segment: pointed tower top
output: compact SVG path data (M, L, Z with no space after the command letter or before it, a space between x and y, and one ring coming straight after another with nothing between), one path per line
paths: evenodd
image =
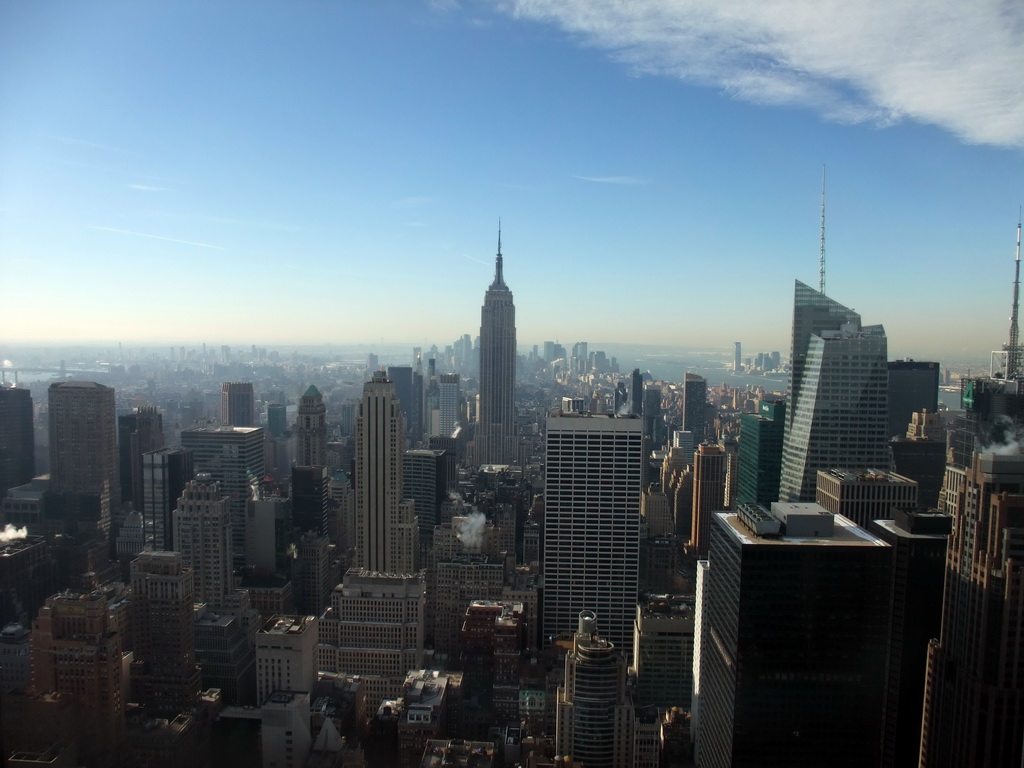
M498 228L498 245L496 259L495 276L490 288L507 288L504 282L503 275L503 257L501 251L501 223L499 217Z

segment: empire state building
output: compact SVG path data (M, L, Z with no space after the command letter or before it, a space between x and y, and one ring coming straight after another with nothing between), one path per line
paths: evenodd
M494 280L486 292L481 314L480 349L480 394L479 419L476 442L478 464L508 464L516 462L516 428L514 395L517 345L516 340L515 311L512 293L504 282L500 232L499 227L498 248Z

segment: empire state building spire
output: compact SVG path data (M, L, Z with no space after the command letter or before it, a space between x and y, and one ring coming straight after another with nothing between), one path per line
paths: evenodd
M479 464L507 464L516 462L516 423L514 397L516 358L515 308L512 293L504 282L501 246L501 229L499 220L498 241L494 280L486 292L481 314L480 349L480 396L479 419L476 441L476 457Z

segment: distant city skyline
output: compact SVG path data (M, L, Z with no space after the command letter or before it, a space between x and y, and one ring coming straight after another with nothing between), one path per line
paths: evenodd
M271 4L59 2L10 2L0 8L0 264L6 312L0 343L191 343L215 336L267 345L366 341L441 345L475 328L480 286L490 279L496 223L502 217L506 278L515 287L519 339L663 344L723 349L740 339L746 351L779 349L790 333L789 291L794 278L817 287L822 166L827 166L827 295L886 325L891 357L982 357L1006 341L1024 144L1024 45L1010 33L1024 11L951 1L733 7L700 1L479 1Z

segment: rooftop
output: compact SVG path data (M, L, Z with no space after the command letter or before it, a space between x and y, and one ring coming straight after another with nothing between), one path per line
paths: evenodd
M789 546L798 545L832 547L884 547L889 546L885 542L857 525L846 517L836 514L834 518L833 536L823 537L798 537L783 535L771 538L754 536L741 521L737 513L715 513L715 517L721 519L730 533L744 545L771 546ZM817 506L815 505L790 505L794 506Z

